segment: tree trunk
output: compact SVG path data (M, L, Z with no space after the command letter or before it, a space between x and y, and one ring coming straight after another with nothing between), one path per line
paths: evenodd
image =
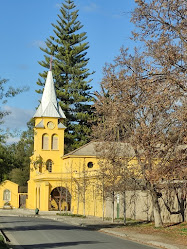
M79 185L77 188L77 196L78 194L77 199L77 214L79 214L79 194L80 196Z
M124 190L123 195L123 206L124 220L124 225L126 225L126 194Z
M93 187L93 213L95 217L96 207L95 209L96 205L95 194L94 184Z
M85 190L86 192L85 187L85 183L84 181L84 185L83 192L84 190L83 197L83 214L85 217L85 207L86 201L86 197L85 194L86 196Z
M114 190L112 193L112 222L114 222Z
M104 178L103 176L102 187L102 219L104 222L104 210L105 212L104 208L105 209L104 207L105 203L105 199L104 186Z
M102 219L104 222L104 208L105 210L104 205L104 200L103 198L102 209Z
M180 209L182 218L182 222L185 222L185 208L186 200L184 199L182 199L180 203Z
M66 210L64 211L68 211L68 198L67 187L67 183L66 186Z
M157 192L154 190L152 190L151 193L152 197L152 201L154 213L154 217L155 227L159 227L163 226L162 218L161 217L161 213L160 206L158 200Z
M59 210L61 214L62 199L62 193L60 192L59 205Z
M85 217L85 213L86 199L86 175L85 164L85 160L84 158L83 171L83 214Z

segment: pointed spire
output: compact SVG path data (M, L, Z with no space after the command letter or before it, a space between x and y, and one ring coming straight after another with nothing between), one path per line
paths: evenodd
M57 100L54 84L52 73L51 69L50 71L48 71L47 77L43 93L42 97L41 102L34 116L35 117L51 117L62 118L66 118L64 113L58 103ZM52 60L50 63L50 70L51 68Z

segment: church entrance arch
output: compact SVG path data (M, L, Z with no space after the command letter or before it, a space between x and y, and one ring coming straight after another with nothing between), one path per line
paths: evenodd
M66 211L70 211L71 209L71 195L68 189L64 187L56 187L51 191L50 198L50 209L53 210Z

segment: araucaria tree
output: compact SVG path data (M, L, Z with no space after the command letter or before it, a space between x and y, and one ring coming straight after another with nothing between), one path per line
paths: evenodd
M181 0L153 0L149 1L137 0L138 7L134 11L132 19L139 29L137 33L134 33L136 39L138 36L145 43L144 52L140 55L135 48L134 54L129 54L127 50L121 48L121 54L116 58L112 64L106 66L104 70L104 77L101 85L104 92L98 93L95 105L98 118L98 124L95 130L95 136L98 141L123 142L129 144L129 148L132 148L137 164L134 169L129 163L128 168L144 189L147 189L151 196L154 211L155 227L162 226L162 221L159 198L162 187L176 179L182 183L186 180L187 171L186 166L187 161L186 154L187 147L186 142L186 113L186 62L185 58L186 52L185 13L185 1Z
M65 137L65 151L67 152L80 146L89 141L90 127L90 120L92 113L91 102L93 99L91 92L92 87L89 84L91 80L89 76L91 75L87 66L89 60L86 56L89 45L86 40L87 38L86 33L81 31L83 26L78 19L78 12L73 0L65 0L65 3L63 3L58 16L57 24L51 24L54 28L54 36L50 36L46 41L46 48L40 48L45 53L43 61L38 63L45 68L49 68L50 55L53 55L53 74L58 100L66 116L65 126L67 127ZM47 70L40 74L40 78L37 83L38 85L43 86L46 78Z

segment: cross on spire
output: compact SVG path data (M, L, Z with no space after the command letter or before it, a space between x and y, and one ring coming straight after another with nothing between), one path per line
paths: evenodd
M52 71L52 66L53 56L51 54L50 63L50 71Z

